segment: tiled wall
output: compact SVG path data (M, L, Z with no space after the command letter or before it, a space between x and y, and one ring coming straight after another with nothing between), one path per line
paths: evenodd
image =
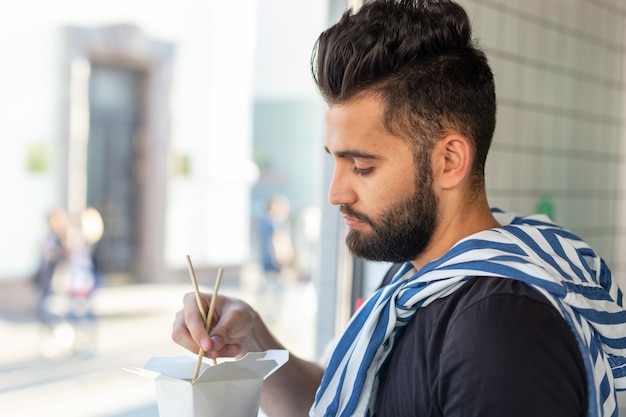
M555 220L584 238L605 258L622 287L626 288L626 142L623 103L625 86L624 73L626 2L620 0L461 0L473 21L474 34L488 55L495 74L499 108L497 128L487 167L488 195L493 206L523 214L534 212L542 197L553 204Z

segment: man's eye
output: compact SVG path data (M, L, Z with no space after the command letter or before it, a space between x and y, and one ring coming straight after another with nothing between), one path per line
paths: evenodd
M354 169L354 173L358 175L365 176L369 174L373 171L373 168L359 168L355 166Z

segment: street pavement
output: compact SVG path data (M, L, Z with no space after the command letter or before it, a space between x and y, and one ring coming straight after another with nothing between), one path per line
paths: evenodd
M72 341L80 341L80 332L73 332L70 327L60 326L54 335L48 335L37 321L27 315L18 317L5 313L0 315L0 417L159 417L153 382L121 369L125 367L141 367L150 357L185 355L190 354L171 340L171 328L175 312L180 309L183 294L191 290L190 284L168 285L144 285L100 288L94 300L94 307L98 318L93 347L84 342L80 352L72 352ZM303 306L315 304L308 284L294 284L287 289L281 302L272 304L272 310L282 305L282 312L270 327L279 338L303 357L311 356L314 343L313 336L314 308L303 310ZM228 287L223 285L219 293L239 297L254 305L259 302L255 293L237 286Z

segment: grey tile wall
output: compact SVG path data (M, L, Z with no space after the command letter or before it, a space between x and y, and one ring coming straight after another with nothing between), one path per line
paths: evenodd
M498 122L491 154L487 164L487 183L488 195L493 206L523 214L535 212L537 205L543 197L553 202L555 220L587 240L606 260L622 287L626 288L626 135L623 104L625 89L624 73L626 2L616 0L461 0L474 23L474 35L487 53L495 74L499 108Z

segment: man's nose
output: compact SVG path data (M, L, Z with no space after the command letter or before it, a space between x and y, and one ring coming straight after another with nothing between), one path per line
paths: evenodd
M345 172L338 168L335 168L328 192L328 199L330 203L334 205L347 204L354 204L357 199L357 195L354 190L350 185L349 179Z

